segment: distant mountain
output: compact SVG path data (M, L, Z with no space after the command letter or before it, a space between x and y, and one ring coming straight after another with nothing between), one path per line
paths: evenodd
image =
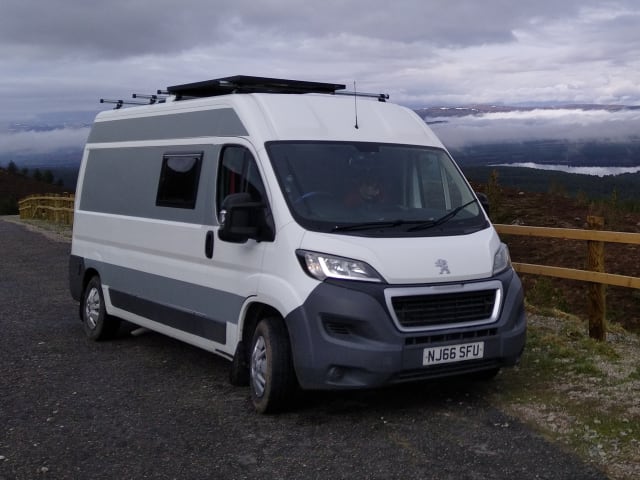
M79 167L82 156L83 144L97 111L89 112L61 112L42 114L35 118L27 121L13 122L0 126L0 137L4 136L7 141L0 145L0 167L7 167L11 161L21 170L26 169L32 171L36 169L49 170L53 173L56 179L61 179L67 188L75 189Z
M90 127L98 111L80 112L65 112L43 113L33 119L17 122L12 122L7 125L6 129L7 133L28 132L42 132L63 129L74 129L86 127Z
M544 105L513 106L503 105L497 105L475 104L477 105L455 106L433 106L415 109L413 110L429 124L429 119L447 117L459 117L471 115L478 115L492 113L517 112L516 111L524 112L536 110L602 110L610 112L615 112L627 110L640 110L640 106L611 105L591 104L574 104Z

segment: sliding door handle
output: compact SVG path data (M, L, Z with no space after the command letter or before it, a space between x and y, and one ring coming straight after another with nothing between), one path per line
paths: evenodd
M211 259L213 255L214 239L214 235L213 231L208 231L206 235L205 242L205 254L207 258Z

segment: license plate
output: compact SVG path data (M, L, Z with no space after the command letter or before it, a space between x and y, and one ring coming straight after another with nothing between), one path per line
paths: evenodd
M484 342L475 342L471 343L453 345L438 347L425 348L423 352L423 365L425 366L479 359L483 358L484 352Z

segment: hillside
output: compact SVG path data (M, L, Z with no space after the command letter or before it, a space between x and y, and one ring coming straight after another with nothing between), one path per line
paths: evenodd
M590 201L586 197L572 198L561 192L530 192L488 184L474 184L474 188L489 195L491 200L491 218L494 223L564 228L587 229L587 215L596 215L605 217L605 230L640 233L640 212L624 211L614 198L603 201ZM502 240L509 246L513 262L517 262L584 269L587 257L587 242L559 239L548 239L503 235ZM532 275L521 275L525 287L527 302L543 309L557 309L577 315L583 319L588 318L586 305L587 283ZM609 322L617 323L632 331L640 332L640 291L634 289L607 286L607 318ZM608 243L605 247L605 272L640 277L640 262L636 262L640 246Z
M30 177L19 174L13 174L4 169L0 168L0 214L17 214L17 204L18 200L28 195L42 193L57 193L72 192L71 189L45 182L36 180Z

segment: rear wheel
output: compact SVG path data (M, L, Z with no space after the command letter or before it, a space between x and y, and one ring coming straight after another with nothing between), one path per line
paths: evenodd
M259 413L270 413L281 411L290 405L296 390L297 384L292 364L291 349L287 332L281 320L277 318L266 318L259 322L254 333L251 345L250 364L250 385L252 402Z
M81 317L83 324L85 333L89 339L96 341L114 338L120 325L120 320L107 314L106 312L101 282L98 276L94 276L87 284L83 293L81 307Z

